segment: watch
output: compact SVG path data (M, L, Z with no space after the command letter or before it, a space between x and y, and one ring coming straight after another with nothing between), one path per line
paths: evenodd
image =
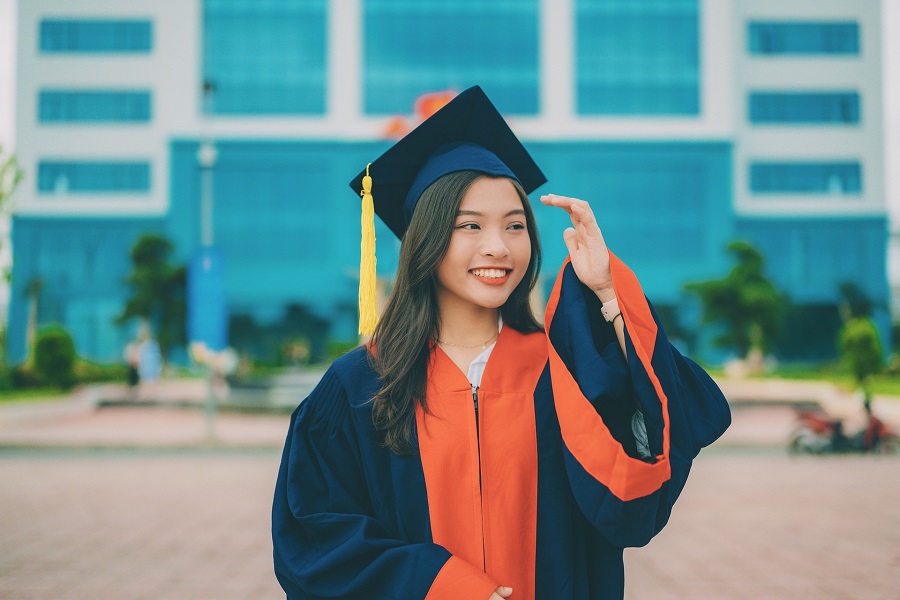
M604 318L607 322L612 323L615 318L621 314L618 304L617 298L614 298L606 302L603 302L601 308L601 312Z

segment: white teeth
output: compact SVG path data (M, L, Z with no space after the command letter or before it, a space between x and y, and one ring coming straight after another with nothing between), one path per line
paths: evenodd
M502 269L473 269L472 273L476 276L488 278L501 278L506 275L507 271Z

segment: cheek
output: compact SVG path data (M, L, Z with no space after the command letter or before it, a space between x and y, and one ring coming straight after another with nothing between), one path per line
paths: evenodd
M458 271L465 269L465 262L463 259L464 251L463 244L454 236L451 240L450 244L436 271L439 282L444 283L455 276L458 277Z
M531 242L529 236L523 236L523 238L515 244L514 252L517 264L524 264L526 267L530 261L531 253Z

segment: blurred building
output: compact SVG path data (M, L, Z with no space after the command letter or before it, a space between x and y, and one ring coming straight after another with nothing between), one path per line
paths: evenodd
M272 329L291 312L310 315L336 340L355 338L359 202L346 183L391 142L383 137L391 117L410 114L422 93L480 84L495 101L551 180L541 190L590 199L611 248L632 266L661 313L688 328L697 320L697 306L681 291L684 282L724 275L732 264L723 247L734 238L750 239L767 255L768 271L793 301L783 356L812 360L834 354L839 283L852 282L883 307L889 304L885 259L888 236L882 141L880 2L849 0L218 0L150 1L146 0L19 1L16 150L28 176L21 189L13 225L14 264L8 345L12 361L24 357L27 315L35 300L25 290L38 277L43 283L37 299L38 322L60 321L73 333L80 354L99 359L118 359L129 334L112 323L124 304L129 249L142 232L161 231L173 241L182 261L201 243L202 171L197 152L205 140L218 150L212 167L212 236L226 257L228 307L234 325ZM538 205L548 286L566 253L560 234L568 219ZM388 277L396 262L397 241L378 224L379 268Z

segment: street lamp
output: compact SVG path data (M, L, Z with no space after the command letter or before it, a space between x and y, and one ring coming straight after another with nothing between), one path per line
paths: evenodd
M201 124L201 141L197 153L197 163L200 171L200 245L195 251L188 265L188 334L194 359L206 367L207 391L205 406L208 439L215 438L214 424L216 405L213 382L216 375L216 366L221 364L227 342L227 309L225 289L225 267L221 251L214 247L214 197L213 175L218 156L218 151L208 130L207 118L211 113L215 85L209 81L203 83L203 106Z
M212 247L214 242L213 231L213 170L218 157L218 152L212 140L208 138L201 143L197 154L197 158L201 173L200 189L201 195L201 213L200 217L201 233L201 245L206 248Z

